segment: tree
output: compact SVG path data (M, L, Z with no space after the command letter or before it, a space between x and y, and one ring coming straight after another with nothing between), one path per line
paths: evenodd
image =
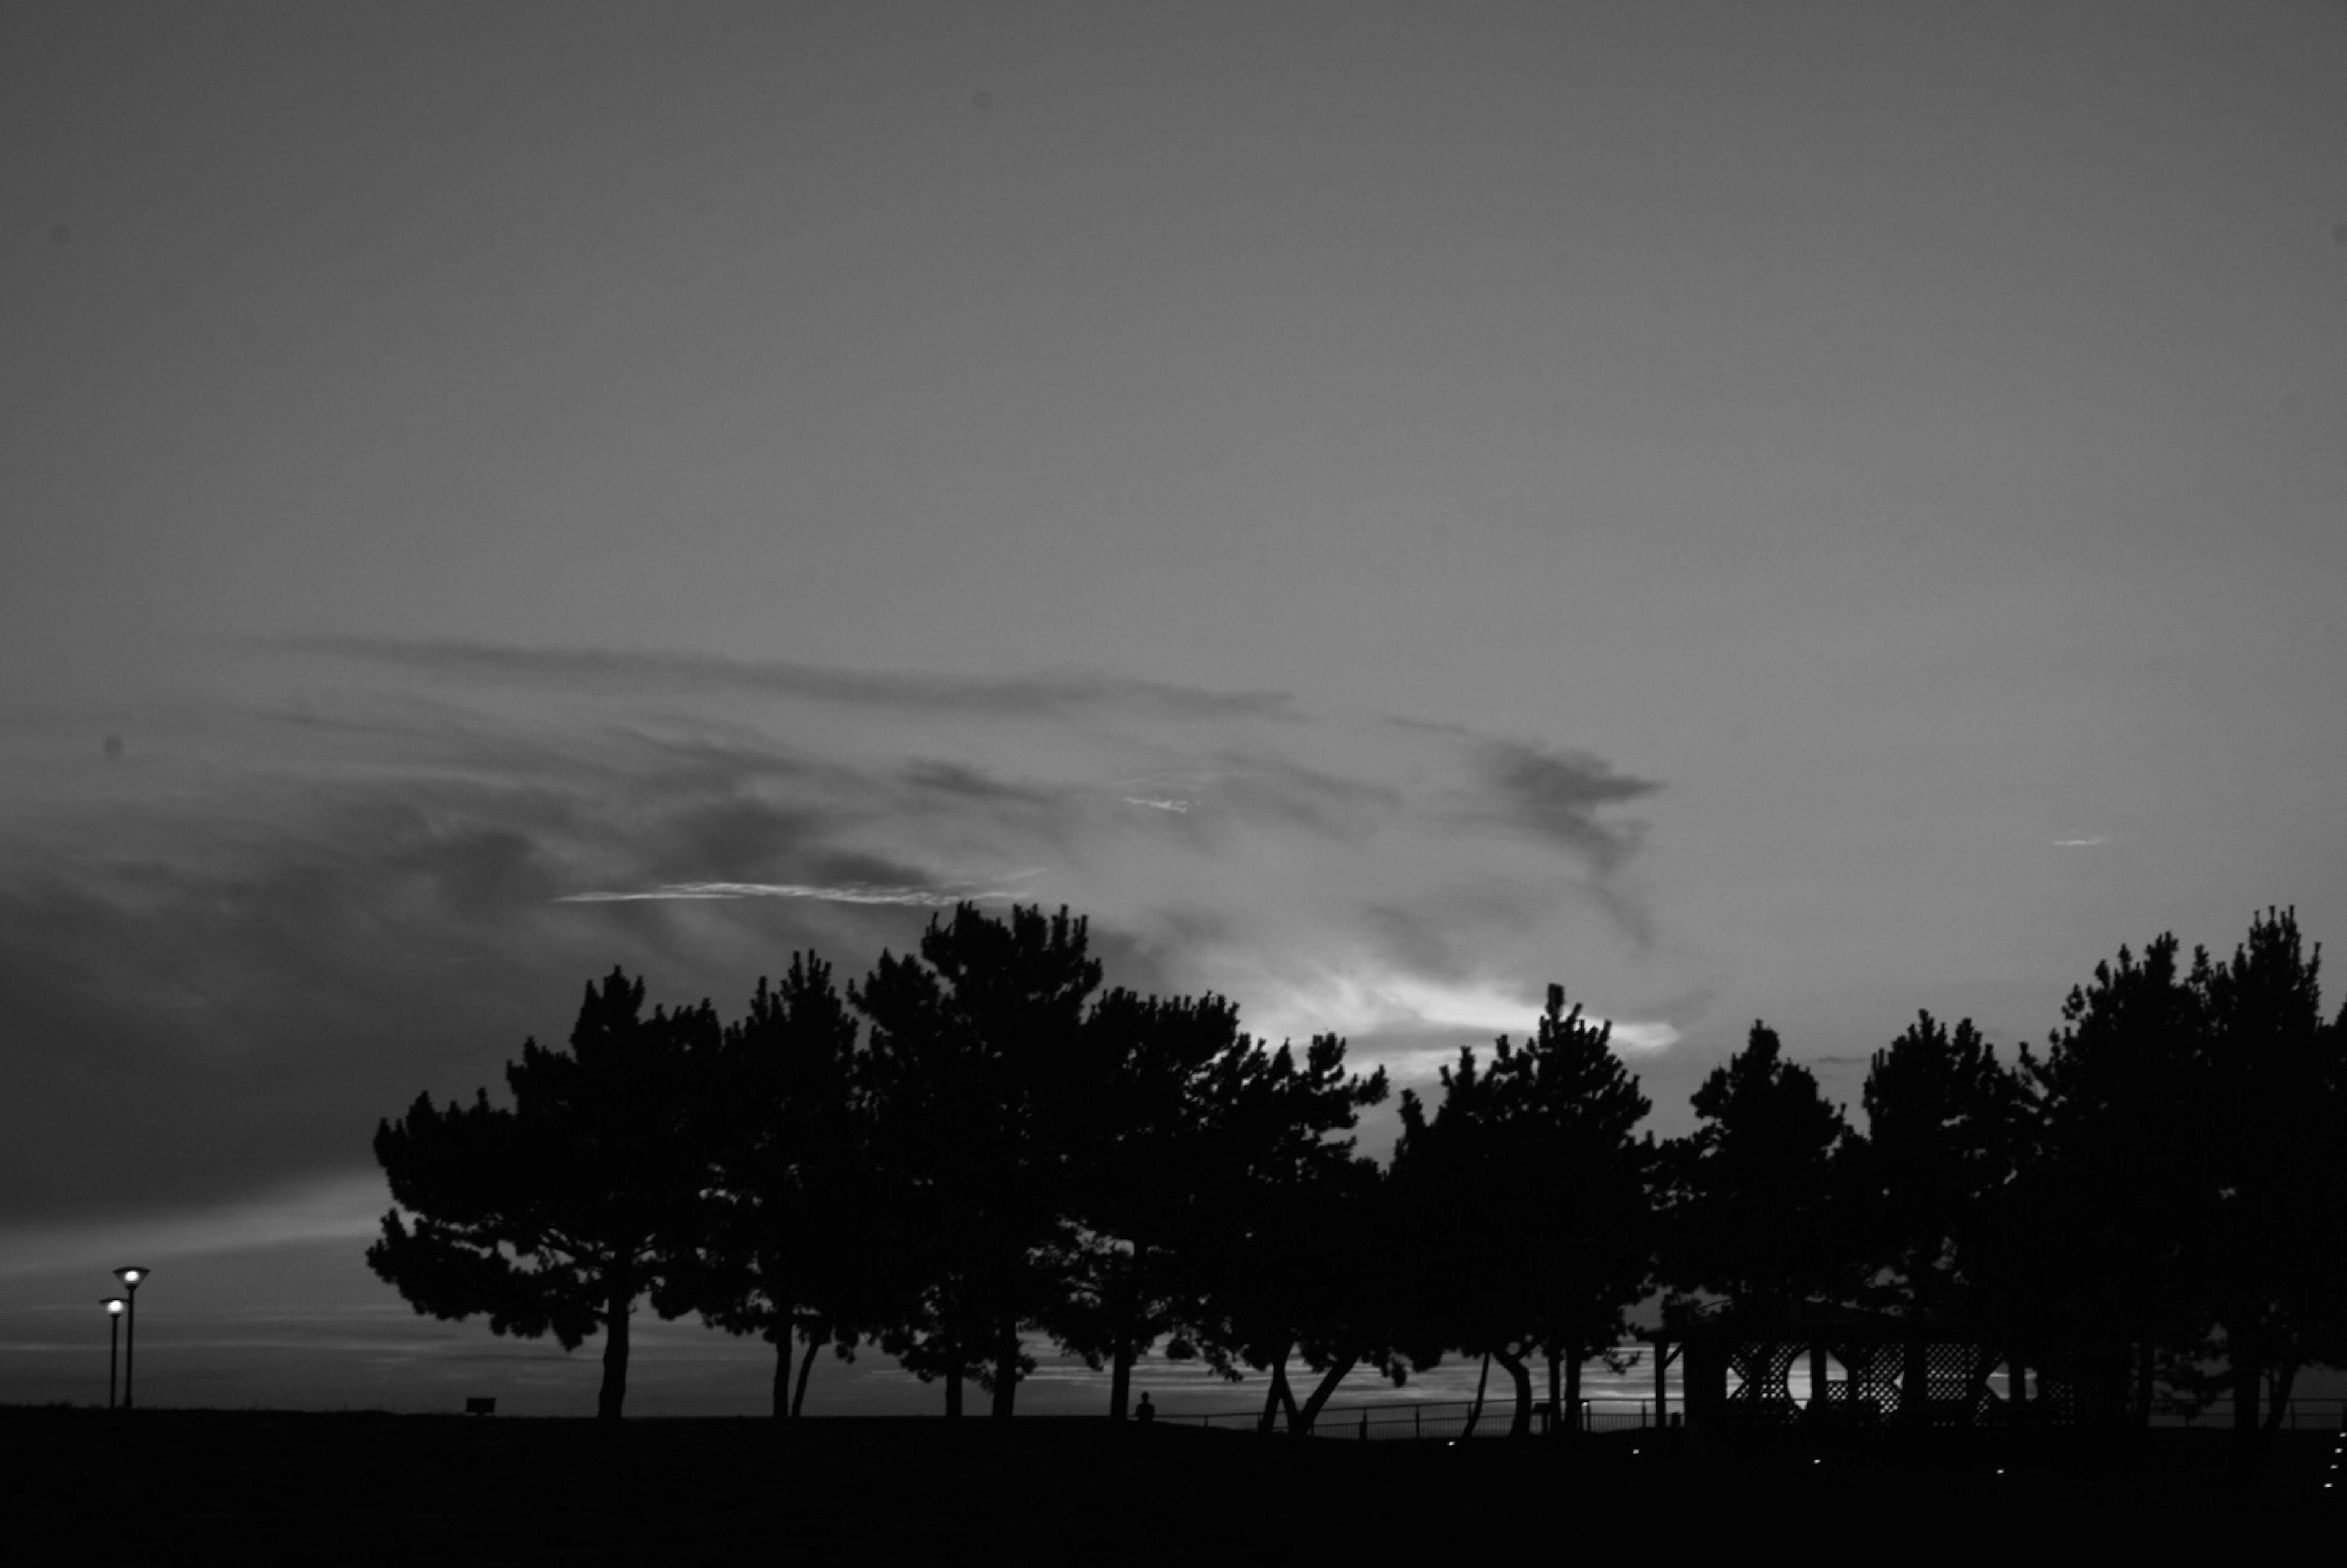
M1578 1408L1580 1367L1593 1355L1608 1354L1626 1329L1626 1310L1643 1296L1651 1270L1649 1177L1654 1145L1634 1132L1651 1105L1610 1046L1610 1025L1592 1025L1553 984L1533 1036L1519 1048L1501 1036L1487 1070L1463 1047L1457 1069L1442 1069L1443 1098L1430 1118L1413 1091L1405 1091L1393 1172L1409 1217L1413 1365L1424 1370L1447 1349L1498 1360L1514 1385L1513 1436L1532 1431L1530 1355L1546 1354L1551 1407L1562 1414Z
M1354 1153L1358 1112L1385 1100L1389 1089L1382 1068L1364 1076L1345 1071L1346 1040L1326 1033L1309 1040L1300 1062L1288 1043L1266 1052L1246 1039L1217 1061L1206 1096L1214 1110L1204 1132L1197 1224L1184 1267L1196 1303L1196 1320L1179 1345L1235 1381L1242 1365L1271 1373L1262 1420L1266 1430L1284 1412L1291 1431L1306 1432L1345 1377L1364 1361L1399 1372L1391 1353L1394 1234L1387 1189L1375 1163ZM1287 1379L1288 1363L1298 1354L1319 1380L1300 1406Z
M1095 1368L1111 1368L1110 1417L1126 1419L1133 1368L1138 1359L1170 1332L1178 1353L1190 1353L1189 1331L1204 1312L1197 1261L1206 1229L1223 1222L1213 1207L1216 1085L1232 1078L1232 1058L1254 1048L1239 1031L1236 1008L1221 997L1148 999L1120 988L1100 997L1086 1021L1081 1044L1069 1065L1054 1115L1068 1139L1072 1228L1056 1269L1063 1292L1046 1307L1043 1322L1057 1342Z
M2193 1098L2208 1189L2193 1211L2204 1219L2187 1244L2193 1274L2215 1331L2204 1349L2225 1362L2238 1430L2247 1437L2277 1425L2298 1372L2307 1365L2347 1363L2347 1288L2333 1237L2339 1229L2338 1172L2342 1127L2347 1125L2347 1010L2327 1027L2321 1016L2319 945L2311 955L2303 949L2294 911L2268 909L2228 962L2197 964L2193 981L2206 1012L2205 1062Z
M1858 1148L1855 1208L1866 1215L1866 1249L1876 1297L1912 1314L1986 1310L2004 1276L1998 1264L2010 1215L2006 1200L2021 1155L2024 1084L2004 1068L1968 1018L1950 1028L1925 1011L1885 1049L1873 1052L1862 1091L1868 1133Z
M616 969L599 987L589 985L565 1054L526 1040L520 1059L505 1069L513 1107L493 1108L484 1088L471 1105L437 1108L422 1094L400 1121L380 1122L374 1143L395 1202L366 1261L419 1312L451 1320L486 1314L495 1333L553 1337L572 1350L600 1324L606 1336L598 1416L617 1419L626 1397L630 1317L638 1298L660 1286L678 1259L690 1255L702 1216L708 1170L701 1134L707 1079L721 1030L709 1006L642 1016L643 985Z
M1756 1020L1745 1048L1708 1075L1691 1099L1699 1122L1696 1132L1666 1147L1672 1202L1666 1266L1676 1286L1722 1296L1739 1307L1780 1310L1806 1297L1845 1299L1855 1293L1862 1266L1848 1226L1852 1217L1841 1193L1854 1140L1840 1108L1825 1101L1810 1071L1784 1058L1777 1033Z
M2072 989L2044 1060L2024 1050L2021 1066L2036 1121L2034 1145L2020 1173L2022 1273L2033 1282L2033 1316L2062 1329L2084 1355L2132 1371L2132 1413L2139 1422L2150 1419L2155 1374L2164 1363L2178 1377L2207 1331L2191 1278L2188 1237L2208 1225L2203 1112L2198 1098L2209 1030L2204 988L2192 977L2208 967L2204 952L2186 969L2174 935L2162 934L2138 957L2123 946L2115 961L2097 964L2091 985ZM2088 1399L2117 1400L2127 1377L2081 1366L2078 1387Z
M866 1062L872 1112L874 1178L893 1253L908 1272L885 1314L881 1344L924 1380L945 1378L948 1415L958 1417L965 1374L991 1392L996 1419L1011 1416L1018 1382L1033 1368L1020 1344L1021 1327L1038 1320L1056 1296L1044 1263L1063 1253L1070 1154L1058 1109L1068 1099L1063 1079L1081 1043L1085 1001L1101 982L1101 965L1087 954L1088 922L1014 905L1007 920L994 920L966 902L947 921L933 917L916 958L886 953L849 999L872 1025Z
M714 1169L707 1229L690 1267L678 1268L661 1304L667 1310L698 1309L707 1322L733 1333L759 1333L776 1348L771 1412L777 1418L802 1410L815 1357L826 1343L852 1360L863 1304L859 1297L876 1276L869 1247L874 1215L864 1172L863 1128L856 1091L857 1024L833 984L831 967L812 954L795 954L778 986L761 978L744 1019L725 1028L716 1062L708 1132ZM794 1338L804 1336L794 1391L790 1376Z

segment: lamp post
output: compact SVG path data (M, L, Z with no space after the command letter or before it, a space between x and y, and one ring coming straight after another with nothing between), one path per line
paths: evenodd
M126 1311L126 1302L122 1297L109 1296L102 1302L109 1320L109 1372L108 1409L116 1409L122 1314Z
M113 1270L129 1290L127 1305L128 1322L124 1366L122 1409L127 1411L134 1407L135 1353L135 1307L137 1287L152 1271L142 1266L128 1266Z

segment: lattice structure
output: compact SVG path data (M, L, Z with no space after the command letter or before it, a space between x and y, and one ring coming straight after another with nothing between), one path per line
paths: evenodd
M1741 1380L1728 1394L1730 1419L1745 1424L1783 1424L1798 1419L1802 1412L1790 1391L1789 1373L1804 1354L1803 1348L1796 1344L1764 1341L1747 1341L1728 1348L1728 1361L1731 1376Z
M1683 1388L1687 1423L1697 1443L1722 1438L1732 1429L1781 1427L1793 1423L1903 1429L1969 1429L2016 1421L2034 1427L2103 1426L2124 1416L2127 1383L2123 1352L2070 1333L2053 1336L2008 1323L1967 1323L1939 1316L1876 1314L1831 1304L1795 1303L1738 1312L1713 1310L1652 1336L1660 1367L1674 1346L1685 1353ZM1992 1381L2002 1370L2009 1381L2015 1352L2027 1366L2024 1399L2000 1396ZM1791 1374L1806 1362L1812 1370L1812 1399L1796 1402Z
M1940 1340L1922 1345L1922 1409L1913 1413L1933 1427L1977 1425L1996 1403L1986 1380L2000 1358L1994 1352L1972 1342Z
M1833 1356L1845 1368L1846 1380L1829 1387L1829 1413L1839 1419L1866 1425L1896 1419L1902 1408L1903 1354L1900 1348L1875 1342L1844 1342L1831 1346Z

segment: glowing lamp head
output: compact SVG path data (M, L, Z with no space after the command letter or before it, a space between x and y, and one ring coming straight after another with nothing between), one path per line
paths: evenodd
M104 1300L102 1304L107 1312L111 1316L118 1317L125 1311L126 1304L122 1297L108 1297Z
M118 1276L133 1291L152 1270L142 1266L128 1266L114 1270Z

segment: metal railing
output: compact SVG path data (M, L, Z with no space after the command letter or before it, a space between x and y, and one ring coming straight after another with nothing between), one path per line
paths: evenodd
M2347 1429L2347 1397L2291 1397L2277 1427L2283 1430L2329 1430ZM2162 1428L2209 1429L2232 1427L2235 1419L2232 1402L2224 1398L2198 1409L2184 1399L2154 1400L2151 1425Z
M1465 1438L1503 1438L1512 1435L1516 1411L1512 1398L1486 1399L1477 1419L1474 1400L1403 1401L1375 1404L1331 1403L1320 1411L1307 1435L1325 1440L1454 1441ZM1653 1400L1601 1398L1582 1401L1577 1430L1595 1433L1642 1430L1657 1425ZM2278 1426L2284 1430L2347 1430L2347 1397L2292 1397ZM2230 1404L2222 1403L2198 1409L2172 1401L2154 1408L2154 1427L2209 1430L2231 1426ZM1264 1412L1257 1409L1194 1413L1162 1411L1158 1419L1168 1425L1242 1431L1264 1428ZM1532 1434L1547 1435L1554 1427L1548 1404L1543 1400L1533 1408ZM1285 1410L1275 1411L1266 1430L1281 1435L1290 1430ZM1675 1424L1683 1414L1674 1399L1665 1424Z
M1452 1440L1511 1436L1517 1409L1512 1397L1484 1400L1478 1419L1475 1400L1404 1401L1378 1404L1329 1404L1320 1411L1307 1435L1321 1439L1367 1440ZM1599 1432L1645 1429L1654 1424L1651 1400L1582 1400L1578 1430ZM1161 1421L1211 1430L1248 1430L1264 1427L1264 1412L1253 1410L1160 1415ZM1534 1406L1531 1426L1532 1435L1544 1435L1554 1429L1550 1407L1544 1400ZM1266 1430L1285 1434L1290 1430L1285 1410L1275 1411Z

